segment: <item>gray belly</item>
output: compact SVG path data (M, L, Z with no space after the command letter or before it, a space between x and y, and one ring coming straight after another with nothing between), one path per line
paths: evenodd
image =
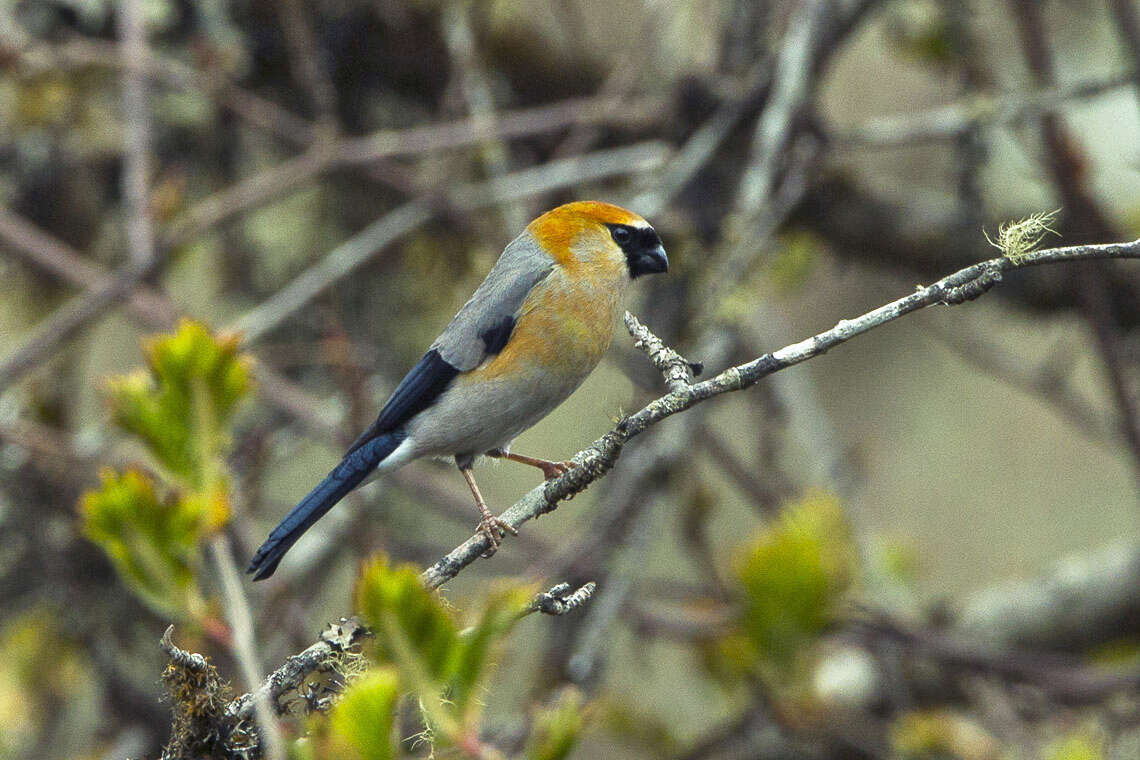
M409 439L414 442L416 456L478 455L495 448L504 448L519 434L546 416L575 390L585 377L571 377L536 372L521 383L518 377L494 379L468 385L459 381L445 392L434 404L415 418L408 426Z

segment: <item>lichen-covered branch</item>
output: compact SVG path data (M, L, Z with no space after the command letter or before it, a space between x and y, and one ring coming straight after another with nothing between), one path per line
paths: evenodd
M159 643L171 661L162 675L170 696L173 718L171 737L163 752L162 758L172 760L190 757L232 758L264 755L264 739L254 719L257 704L268 702L278 715L284 715L289 709L278 700L289 692L298 691L310 675L323 670L341 673L354 669L352 659L364 657L354 650L368 632L356 618L343 618L325 628L317 642L300 653L290 657L254 691L231 699L228 685L221 679L217 670L204 655L184 651L172 642L173 625L168 628Z
M703 365L699 362L690 362L668 346L630 313L626 312L624 318L625 324L630 334L635 340L635 348L643 351L654 365L664 376L666 385L670 391L679 391L692 384L696 376L703 372Z
M571 591L571 585L567 583L561 583L553 587L548 591L537 594L528 607L523 610L523 614L529 614L535 612L557 616L563 615L577 608L587 602L594 593L597 585L593 582L588 582L576 590Z
M270 703L279 714L284 714L287 708L279 702L280 697L298 688L308 676L353 651L365 638L371 635L357 617L349 617L329 624L321 634L318 641L301 652L286 659L283 665L271 673L256 692L244 694L231 702L227 709L228 713L240 718L252 717L256 700L264 695L269 697Z
M634 414L623 419L610 431L572 458L577 466L559 478L534 488L499 517L516 528L528 520L554 510L561 501L571 498L607 473L617 460L625 443L667 418L713 397L750 387L769 375L820 355L855 337L908 314L936 304L955 305L977 298L1001 282L1005 272L1031 266L1089 260L1140 258L1140 239L1127 243L1060 247L1025 253L1014 260L1005 256L983 261L960 270L914 292L855 318L838 322L833 328L740 365L730 367L710 379L674 390L654 400ZM487 537L477 533L425 570L421 576L428 588L437 588L455 576L488 550Z

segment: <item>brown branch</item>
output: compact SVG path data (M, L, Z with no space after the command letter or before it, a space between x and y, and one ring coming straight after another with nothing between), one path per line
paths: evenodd
M322 56L307 17L308 11L296 0L284 0L279 4L280 12L279 17L289 51L289 61L294 77L305 89L317 115L319 124L330 133L336 129L336 90L328 71L322 62Z
M200 71L176 59L157 54L148 49L145 57L137 62L142 72L155 83L179 90L194 90L214 99L224 108L253 126L295 145L306 145L314 139L313 126L287 109L238 86L221 71ZM86 38L77 38L57 44L40 43L17 48L4 48L4 52L14 55L22 68L33 73L44 71L63 71L85 67L120 69L128 68L132 64L124 59L118 46L112 43Z
M887 639L901 644L909 650L932 659L949 668L974 673L994 674L1004 680L1031 684L1043 690L1049 697L1068 704L1098 703L1118 692L1134 692L1140 688L1140 671L1114 672L1084 666L1067 657L1034 652L1014 651L963 640L945 632L930 629L909 627L882 613L868 618L849 622L845 630L860 639Z
M435 199L426 197L410 201L389 212L327 254L259 305L247 311L226 328L242 334L247 342L254 342L312 301L315 297L363 264L394 241L409 234L435 217L438 205ZM583 182L623 173L644 171L660 165L668 156L669 150L659 142L647 142L552 162L507 174L487 181L463 184L443 194L448 206L466 210L481 208L509 199L525 197Z
M106 311L128 297L135 287L157 270L161 259L155 258L150 261L128 264L108 280L104 281L84 295L74 298L37 326L23 344L6 357L0 365L0 391L52 356L61 344Z
M1020 257L1017 263L1004 257L984 261L965 268L913 293L853 319L841 321L831 329L746 363L729 368L712 378L658 398L622 421L613 429L573 458L577 466L559 478L533 489L499 517L516 528L531 519L554 510L560 502L572 497L606 474L617 461L625 444L661 421L714 397L750 387L769 375L818 356L856 336L913 312L938 304L958 304L979 297L1000 282L1005 272L1024 267L1065 262L1123 258L1140 258L1140 239L1129 243L1079 246L1039 250ZM488 538L477 533L424 571L421 576L428 588L436 588L453 578L488 550Z
M1132 457L1136 484L1140 489L1140 415L1121 358L1119 339L1109 299L1109 273L1100 267L1090 267L1077 272L1077 291L1082 311L1093 332L1100 355L1108 375L1109 387L1119 412L1119 427ZM1046 150L1046 162L1054 187L1064 204L1068 231L1079 243L1114 235L1112 227L1087 186L1084 159L1078 144L1060 115L1047 110L1040 118L1041 137ZM1011 0L1024 54L1033 77L1039 85L1052 86L1056 80L1054 57L1044 27L1045 23L1038 3L1031 0Z
M839 149L869 148L880 149L919 145L955 139L977 128L1017 125L1071 102L1091 99L1133 85L1133 74L1118 74L1108 77L1081 81L1062 87L1050 87L1026 93L1022 90L992 93L978 93L951 104L889 116L875 117L855 127L828 127L826 131L832 144Z

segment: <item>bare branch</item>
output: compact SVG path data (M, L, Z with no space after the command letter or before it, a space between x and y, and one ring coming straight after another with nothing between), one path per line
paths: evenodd
M204 656L181 649L174 644L172 640L174 625L169 625L160 640L160 646L174 664L179 667L183 667L195 671L205 671L208 666L208 662Z
M1022 91L992 94L976 94L957 103L871 119L856 127L833 127L828 130L833 145L838 148L887 148L916 145L953 139L978 126L994 127L1019 124L1072 101L1091 99L1133 84L1134 77L1129 74L1078 82L1072 85L1026 93Z
M822 33L833 5L826 0L801 0L790 22L776 65L772 90L755 130L749 165L742 176L734 210L740 216L750 216L766 201L773 189L778 168L793 135L793 124L812 94L815 80L812 74L817 51L824 37Z
M393 241L410 233L434 217L437 205L431 198L421 198L408 202L387 214L330 252L321 260L303 272L261 304L246 312L225 329L242 333L247 342L254 342L306 305L327 288L356 269ZM648 142L549 163L501 176L488 181L462 185L447 194L446 202L453 207L466 210L478 208L616 174L649 170L661 164L668 156L669 150L659 142Z
M23 375L51 357L64 341L71 337L97 317L129 296L133 289L156 270L159 260L155 259L145 262L128 264L112 277L104 281L84 295L76 297L35 327L30 337L0 363L0 390L4 389Z
M289 48L289 58L294 78L304 87L315 110L320 124L331 132L336 129L336 91L328 71L323 64L321 54L306 16L308 12L297 0L285 0L279 4L280 18L286 42Z
M712 378L658 398L622 421L613 429L573 458L577 466L559 478L533 489L499 517L516 528L531 519L554 510L560 502L580 492L611 469L626 443L659 422L711 398L750 387L769 375L822 354L856 336L911 313L936 304L958 304L978 297L1001 281L1003 273L1026 266L1101 259L1140 258L1140 239L1129 243L1075 246L1042 250L1026 254L1019 264L1005 257L984 261L962 269L930 285L851 320L842 320L833 328L744 364L729 368ZM487 551L487 537L477 533L424 571L421 576L428 587L435 588L448 581Z
M137 284L154 272L161 263L155 244L148 210L150 142L150 119L148 110L146 81L141 69L147 54L144 13L139 0L123 0L118 16L122 56L127 65L123 72L122 99L124 122L124 168L122 182L127 243L130 263L109 281L67 304L35 329L32 336L0 365L0 391L23 374L51 356L60 345L85 325L129 295Z
M227 709L229 714L242 718L253 716L255 701L266 696L279 714L286 710L279 703L279 698L300 686L310 674L328 665L330 661L354 649L370 634L357 618L341 618L338 622L329 624L321 634L318 641L301 652L288 658L282 666L268 676L256 692L244 694L231 702Z
M239 574L233 560L230 543L225 533L220 533L211 542L210 547L218 569L229 622L232 630L232 652L240 668L247 687L253 692L261 682L261 669L258 659L255 642L252 617ZM269 695L259 691L253 695L253 706L259 731L263 739L267 756L272 760L283 760L285 756L285 746L271 706Z
M548 591L539 593L522 614L529 614L533 612L540 612L548 615L561 616L581 606L591 598L597 586L594 582L588 582L576 590L571 591L571 585L567 583L561 583L553 587Z
M692 384L696 375L701 373L703 366L700 362L691 362L685 359L656 336L631 313L627 311L624 316L624 322L631 336L635 341L635 348L643 351L654 365L664 376L669 391L678 391Z
M122 54L126 67L123 75L122 96L124 123L124 167L122 181L129 258L134 264L144 264L155 257L154 237L148 211L150 148L150 116L147 103L147 83L142 70L147 54L145 31L145 16L141 0L123 0L118 14Z

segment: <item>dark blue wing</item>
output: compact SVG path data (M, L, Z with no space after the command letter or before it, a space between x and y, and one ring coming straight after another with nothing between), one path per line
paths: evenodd
M346 453L346 457L371 440L379 435L396 430L416 414L433 404L458 374L459 370L443 359L437 350L433 349L428 351L398 385L371 426L359 436Z

